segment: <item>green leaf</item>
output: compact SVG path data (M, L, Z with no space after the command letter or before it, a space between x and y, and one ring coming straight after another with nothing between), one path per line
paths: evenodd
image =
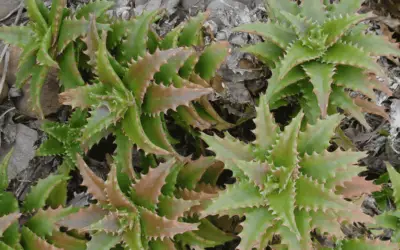
M331 11L330 12L331 15L334 16L344 15L348 14L352 14L356 12L361 8L361 4L363 3L363 0L352 0L350 1L345 1L335 2Z
M55 246L62 249L77 250L86 250L86 241L81 239L75 238L75 237L63 232L61 232L57 230L53 230L52 235L47 237Z
M333 81L333 77L335 69L335 65L331 64L326 64L315 61L301 65L310 79L310 81L313 85L314 89L314 93L316 94L321 112L322 118L325 118L327 114L327 110L329 101L329 97L331 90L331 85Z
M358 23L364 20L369 18L371 16L368 14L351 14L353 15L348 15L341 17L332 17L324 22L321 26L322 31L323 33L328 35L325 45L328 47L333 45L351 28ZM350 55L349 58L351 58Z
M60 250L60 249L55 247L49 243L45 240L39 237L29 229L27 227L23 226L21 230L22 238L22 243L23 249L28 250L47 249L56 250Z
M63 86L65 90L85 85L85 83L79 71L75 55L75 51L74 44L69 44L61 55L59 61L58 59L60 69L59 74L60 82L62 86Z
M319 23L323 23L325 20L325 6L322 2L321 0L303 0L301 6L300 5L302 15L312 19L313 21L317 21Z
M305 62L310 61L323 55L323 51L322 50L314 49L309 48L311 47L303 46L301 41L296 41L291 47L287 49L286 54L282 60L281 63L279 70L279 74L278 79L282 80L294 67L300 64Z
M201 29L203 24L210 14L207 12L200 13L196 16L189 19L189 20L184 26L181 31L178 42L178 46L188 46L199 45L198 42L201 35Z
M388 163L386 163L386 167L392 184L393 194L393 196L396 206L400 206L400 174Z
M361 110L361 108L356 105L351 97L348 96L348 95L343 88L335 86L332 87L332 92L330 97L330 101L333 105L338 106L344 110L349 113L355 118L364 126L365 126L369 131L370 127L365 118Z
M193 191L208 168L216 162L215 157L201 157L198 159L187 163L181 171L179 171L177 182L177 185L182 188L186 188Z
M195 72L200 75L203 79L207 81L211 80L211 78L215 76L216 72L225 59L229 52L229 42L218 42L220 43L215 43L207 47L200 56L198 61L195 67Z
M56 222L62 219L70 214L75 213L79 211L79 207L71 207L63 208L62 207L55 209L49 209L45 210L41 209L23 225L27 227L39 237L51 236Z
M141 120L142 126L146 135L150 140L152 142L157 146L161 148L174 154L178 154L173 147L170 142L168 132L164 127L163 123L162 114L154 116L142 115Z
M124 134L129 137L129 139L141 149L148 153L160 154L161 155L169 154L169 152L155 145L146 135L141 124L140 118L138 113L138 109L134 103L134 106L129 107L121 123Z
M266 9L267 9L268 15L271 19L272 20L281 22L285 22L286 18L282 15L282 10L292 14L292 15L296 15L300 13L300 9L296 3L292 1L272 0L264 0Z
M362 49L350 44L342 43L337 43L328 50L322 57L322 61L326 63L330 63L344 65L348 65L360 68L363 68L373 72L379 75L383 75L381 68L368 53L365 53Z
M117 234L114 235L109 233L99 231L98 233L93 234L91 240L87 243L86 250L107 250L111 249L121 241L121 236Z
M34 42L32 38L33 34L32 29L28 26L1 26L0 29L0 40L1 40L5 43L12 44L17 46L21 48L23 48Z
M112 1L102 0L95 0L97 1L93 1L86 3L88 4L83 5L76 11L75 15L77 19L81 19L82 17L86 19L88 19L90 14L92 14L97 17L101 17L107 10L111 8L114 4Z
M30 192L26 195L23 205L23 210L27 212L32 212L38 209L43 207L45 205L46 201L54 187L55 187L60 183L67 178L63 175L50 175L50 176L44 179L39 180L37 184L31 188Z
M221 192L217 198L213 199L211 203L201 212L203 218L208 215L213 215L218 214L225 211L233 210L238 208L253 207L258 207L265 204L265 199L260 192L260 191L256 186L246 182L242 182L233 185L229 185L225 191Z
M173 48L178 47L178 40L183 28L184 28L185 23L181 23L176 27L166 34L159 45L160 49L164 50Z
M160 10L154 10L156 11L146 12L141 15L142 16L137 17L135 23L129 29L128 35L121 45L117 53L117 60L122 61L120 60L127 62L131 60L131 59L138 60L146 55L147 41L147 37L151 23L154 22L156 17Z
M381 36L370 34L358 33L354 32L350 32L350 33L343 37L342 37L341 41L346 42L351 44L355 44L360 47L365 51L373 55L378 56L393 56L400 57L400 50L397 44L391 43L388 39L381 35Z
M398 245L397 244L385 243L379 241L375 241L364 239L344 239L346 240L342 240L339 244L339 249L342 250L379 250L383 249L392 250L398 249Z
M45 156L60 155L65 153L65 149L62 143L58 140L54 138L50 137L40 145L41 146L37 149L36 154L38 156Z
M52 45L56 43L61 25L62 20L63 16L63 11L67 4L67 0L56 0L52 2L51 9L49 16L49 20L51 23L51 43Z
M30 20L35 23L37 28L40 30L41 34L45 34L46 30L48 29L48 25L46 21L42 15L37 4L35 0L24 0L25 4Z
M41 119L45 118L42 110L41 101L41 91L44 84L46 82L47 76L49 72L49 68L46 66L36 66L31 70L33 71L31 80L30 81L30 98L32 111L34 111Z
M22 87L30 78L32 74L32 70L36 65L36 59L37 51L39 47L39 44L33 44L33 46L31 47L25 47L24 51L19 60L18 67L16 74L16 79L15 86L18 88L22 88Z
M201 136L204 141L209 145L210 149L216 153L216 158L221 160L228 159L235 159L247 161L253 160L254 158L251 151L251 145L243 143L237 140L233 137L227 133L225 133L225 138L221 138L217 136L210 136L203 133Z
M260 60L262 61L270 67L273 68L275 65L275 61L278 61L279 58L283 56L283 51L280 47L269 41L264 41L266 42L261 42L254 45L247 46L242 48L241 51L253 54L254 55Z
M339 124L343 117L343 116L337 114L326 117L326 119L322 119L318 120L316 124L312 125L308 124L304 132L300 132L297 149L301 155L306 153L310 155L315 152L315 153L319 153L323 152L327 148L328 148L330 144L330 140L335 133L335 129Z
M245 32L255 34L261 36L267 40L272 42L281 48L286 49L292 41L293 42L296 38L296 34L294 33L288 28L278 23L270 22L266 23L258 23L244 24L238 27L233 29L234 32Z
M7 189L9 183L8 176L8 167L14 150L12 148L4 157L1 161L0 164L0 194L6 189Z

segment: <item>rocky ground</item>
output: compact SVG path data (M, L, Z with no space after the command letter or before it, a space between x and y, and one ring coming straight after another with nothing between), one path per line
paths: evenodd
M226 120L241 124L229 132L245 141L249 141L253 139L250 131L254 125L251 120L255 114L255 99L267 86L270 71L262 66L252 57L237 50L242 46L260 41L259 37L246 34L232 32L232 28L241 24L266 19L266 14L261 0L115 0L116 4L111 14L125 18L142 13L145 10L152 10L166 7L169 16L157 23L156 29L161 36L189 16L208 9L211 15L205 26L209 36L219 40L228 40L232 47L232 52L219 72L220 77L215 83L222 87L213 97L214 104ZM27 88L19 90L12 85L15 80L14 73L18 62L14 59L19 51L0 44L0 158L13 147L14 151L11 162L9 177L13 180L12 188L18 198L22 198L32 183L55 170L61 159L52 157L35 157L34 151L45 137L40 128L41 121L36 119L33 113L29 111L27 100ZM352 141L345 141L338 135L335 141L342 146L355 148L369 152L369 156L362 161L369 168L364 174L373 180L386 172L384 161L389 161L394 167L400 167L400 62L398 58L381 58L380 62L385 69L390 79L390 86L394 95L389 97L382 93L377 93L378 104L386 108L389 119L367 114L367 118L373 130L367 131L352 118L345 119L340 128ZM389 36L395 31L393 38L400 40L400 5L397 0L367 0L362 11L374 10L378 17L371 25L371 30ZM59 88L56 77L51 77L43 92L43 101L44 111L49 119L66 120L69 109L59 106L57 98ZM19 0L0 0L0 23L7 25L14 24L24 24L28 19ZM107 169L105 162L105 153L112 153L113 148L110 141L104 141L89 153L93 165L97 165L99 173L104 173ZM87 203L87 197L79 187L79 175L70 183L70 203ZM359 199L368 214L380 214L380 208L373 196L364 196ZM190 139L179 134L175 135L187 143L181 145L180 151L186 154L191 154ZM278 121L286 122L291 108L278 110L276 114ZM348 235L365 234L363 227L343 228ZM69 0L69 6L75 8L85 0ZM221 225L232 225L231 221L220 220ZM218 249L229 249L236 244L231 243ZM233 218L237 223L240 218ZM388 201L382 200L379 205Z

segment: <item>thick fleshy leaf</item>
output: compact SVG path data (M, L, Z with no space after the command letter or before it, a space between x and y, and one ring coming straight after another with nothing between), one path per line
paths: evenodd
M311 226L311 218L308 211L303 210L296 210L295 213L296 224L299 232L300 234L300 241L301 249L312 249L312 245L313 243L310 236Z
M77 165L83 178L83 181L81 185L83 185L87 187L88 188L87 192L93 195L94 198L101 202L102 201L106 201L107 199L107 195L105 191L106 186L104 181L100 178L87 166L85 162L80 155L77 155Z
M205 12L201 13L201 11L197 16L190 18L186 24L184 26L181 32L179 37L178 46L188 46L199 45L198 42L201 35L201 29L203 24L208 17L210 13L209 12Z
M317 21L319 23L323 23L325 20L325 6L321 0L303 0L300 9L301 7L301 14L305 16L312 19L313 21Z
M166 113L166 111L170 109L175 110L177 106L183 105L188 106L190 101L193 101L198 99L202 96L212 93L214 91L210 88L204 88L200 86L192 86L188 87L176 88L172 85L167 87L163 85L150 84L147 89L143 102L143 112L148 113L151 115L157 115L161 112Z
M328 186L328 188L332 188L335 186L340 184L341 179L335 179L336 175L338 175L340 171L348 172L350 175L350 179L355 173L349 170L354 167L356 174L361 171L355 165L359 159L364 158L367 154L364 152L360 152L342 151L339 149L333 152L324 151L320 153L305 154L301 159L299 163L300 167L300 172L317 180L321 183L329 182L333 186ZM338 182L335 185L335 181L340 181Z
M210 45L204 50L200 56L198 61L195 67L195 72L201 76L201 78L207 81L211 80L211 78L215 76L216 72L225 59L229 52L229 42L220 42L216 43Z
M374 100L376 99L376 95L372 89L375 83L371 80L368 77L363 69L351 66L345 65L338 65L336 68L336 72L333 77L335 84L343 87L353 89L351 90L359 91L366 95L370 98Z
M280 64L279 73L278 79L282 80L294 67L300 64L314 59L319 57L323 54L324 50L312 49L306 46L303 46L301 41L299 40L294 43L287 49L286 54L282 60Z
M393 244L389 242L384 242L377 240L371 241L373 240L361 239L345 239L347 240L343 240L339 243L340 245L340 250L379 250L383 249L392 250L398 249L398 245L397 244Z
M39 209L37 213L27 221L24 225L34 232L39 237L51 236L56 222L73 213L75 213L80 209L77 207L70 207L64 208L60 207L56 209L47 208L47 210Z
M400 57L400 50L398 44L392 43L386 38L382 36L352 32L342 38L341 41L348 42L346 43L356 44L367 52L373 55L378 56L393 56Z
M359 9L361 8L361 4L363 3L363 0L353 0L349 1L345 1L335 2L331 11L330 12L331 14L335 16L351 14L355 13Z
M248 161L254 159L254 156L252 154L251 148L249 144L246 144L237 140L233 137L227 133L225 133L225 137L221 138L217 136L210 136L203 133L201 137L205 142L209 145L210 149L216 153L216 158L221 160L228 159L235 159Z
M130 212L132 212L136 213L137 211L136 207L132 204L121 190L118 184L117 177L117 170L116 166L112 163L111 169L108 175L107 181L105 183L105 189L109 204L118 209L124 208L125 209L130 210Z
M51 42L52 46L56 42L60 28L62 20L63 15L63 11L66 6L67 2L67 0L57 0L52 2L51 11L50 9L49 19L51 23L51 37L52 37Z
M50 137L40 145L41 146L37 149L36 154L38 156L43 156L60 155L66 152L65 151L65 150L62 143L56 139L51 137Z
M32 74L32 69L35 67L36 63L36 59L37 51L40 45L36 43L32 43L30 47L26 46L23 51L19 60L18 67L16 74L15 86L18 88L22 88L23 85L27 83L30 78Z
M75 88L71 88L59 94L59 103L66 105L70 105L73 109L77 107L84 109L88 108L92 106L97 106L99 103L99 96L105 95L107 88L102 83L95 84L82 86L80 86Z
M321 117L325 118L327 114L327 110L329 101L329 97L331 90L331 85L333 81L333 77L335 69L335 65L331 64L326 64L314 61L314 62L307 63L302 65L304 70L310 79L310 81L313 85L314 89L313 92L316 94L321 112Z
M342 115L336 114L327 117L324 119L317 120L317 122L313 125L308 124L304 132L300 132L299 136L297 149L301 155L306 153L310 155L315 152L315 153L319 153L323 152L327 148L328 148L330 144L330 140L333 136L335 134L335 130L338 125L343 117Z
M322 232L337 236L342 236L343 232L341 231L340 224L337 219L335 213L331 211L325 211L320 210L316 211L309 211L309 214L311 218L311 222L310 223L313 228L319 228Z
M60 226L66 227L71 230L72 229L76 229L81 230L88 227L104 218L109 212L95 205L91 205L88 207L81 208L75 213L71 214L56 222L57 225Z
M254 121L256 126L256 127L253 131L256 137L254 144L259 145L259 149L262 151L269 150L276 140L279 132L279 128L275 122L273 116L269 110L268 101L266 95L262 95L259 100L259 104L256 108L257 115Z
M294 214L296 190L293 181L289 181L284 190L274 192L269 194L267 198L269 207L271 211L272 215L276 216L275 219L281 220L283 225L287 227L300 239L300 233L297 227L295 218Z
M46 66L38 66L40 65L36 66L31 70L33 71L31 80L30 81L30 94L31 108L41 119L45 118L42 110L41 101L41 91L44 84L47 78L47 76L49 72L49 68Z
M163 64L167 63L169 59L179 55L186 56L180 52L185 51L187 53L191 53L193 52L189 49L176 48L178 49L171 49L162 51L158 50L151 54L147 53L141 58L131 64L128 71L123 79L124 84L132 91L139 105L142 103L146 90L149 85L150 81L154 79L154 74L158 71ZM141 74L137 74L137 72L141 72Z
M170 140L171 138L168 133L168 132L165 128L163 123L164 123L162 114L161 114L157 116L153 116L143 115L141 119L142 126L146 135L153 143L159 147L172 153L178 155L175 151L174 147L171 145L172 143Z
M300 176L296 182L296 204L300 209L317 210L322 210L331 209L335 211L347 210L350 207L351 203L344 201L340 196L333 194L332 190L326 189L323 185L312 179L304 176Z
M107 250L111 249L121 241L121 237L120 235L103 232L100 231L92 235L92 236L91 240L87 243L86 248L86 250Z
M165 163L161 163L158 167L154 168L150 168L148 173L146 175L142 175L140 179L132 186L132 197L135 201L143 206L147 207L149 209L153 209L156 204L158 203L158 199L161 194L161 190L166 182L166 178L174 165L175 161L176 160L172 159Z
M270 167L268 163L262 162L264 163L251 161L233 160L235 167L239 168L249 179L252 182L261 189L264 189L264 186L267 180L267 176L269 171L270 171Z
M136 60L140 60L140 57L146 57L146 53L148 34L151 23L155 20L156 16L159 12L159 9L154 11L149 11L144 13L136 19L128 29L129 30L127 38L123 42L120 47L118 51L117 58L120 62L122 60L127 62L131 60L131 59ZM150 63L147 65L151 65Z
M330 98L330 101L332 104L341 108L347 112L355 118L365 127L369 130L371 129L364 116L362 112L360 107L357 106L354 102L351 97L348 96L348 95L343 88L335 86L333 86L332 91Z
M75 55L75 49L74 44L69 44L66 48L64 52L60 57L59 61L58 59L60 69L59 74L60 82L62 86L63 86L65 90L85 85L85 83L79 71Z
M371 58L371 56L360 48L354 45L345 43L337 43L327 50L327 51L322 57L322 61L328 63L344 65L348 65L360 68L363 68L372 72L378 75L383 75L381 67Z
M216 163L216 161L214 157L203 157L203 156L198 159L193 161L188 162L183 168L182 168L177 177L177 185L182 188L187 188L191 190L195 189L196 186L199 182L203 175L209 167L215 163Z
M141 124L140 118L136 104L133 102L133 106L129 107L122 121L122 129L125 135L128 136L131 141L138 146L138 148L143 150L147 153L152 153L162 155L170 154L170 152L159 147L152 143L145 133Z
M36 28L40 31L41 34L44 34L46 31L48 27L48 25L45 19L39 9L39 7L36 1L34 0L24 0L24 1L28 14L29 17L32 22L35 23Z
M292 41L296 40L296 34L294 33L288 28L278 23L269 22L267 23L256 23L244 24L238 27L233 29L233 31L238 32L246 32L262 36L265 39L272 42L281 48L286 49Z
M33 186L27 195L26 195L23 206L23 210L27 212L32 212L43 207L52 190L60 183L67 178L63 175L51 175L44 179L40 179L35 186Z
M397 206L400 206L400 174L388 163L386 163L386 167L392 184L393 193L393 197L395 202Z
M68 19L64 19L61 26L57 44L57 50L58 54L61 54L69 43L75 40L79 37L85 36L89 29L89 21L82 18L79 20L75 18L70 19L66 18ZM110 30L110 26L107 24L103 24L97 23L97 29L100 31L106 31Z
M290 1L273 0L269 0L267 1L263 1L265 2L265 6L267 10L268 14L269 17L273 20L281 22L285 22L286 20L284 16L283 16L281 12L282 10L292 14L292 15L296 15L299 14L300 10L296 2Z
M67 234L68 233L61 232L57 230L53 230L52 235L48 237L51 242L57 247L64 249L75 250L86 250L86 241L81 239L76 238Z
M212 200L211 204L205 208L205 210L201 212L202 216L212 215L217 214L224 211L229 210L240 208L253 207L258 207L262 205L266 202L264 197L260 194L260 190L256 186L249 183L244 182L233 185L228 186L226 190L220 193L218 197Z
M132 181L136 179L136 175L133 168L132 161L132 156L133 146L129 138L124 135L121 130L116 130L114 133L116 137L115 142L117 146L113 159L117 169L117 174L118 182L119 186L123 192L127 192Z
M86 19L89 18L89 15L92 14L97 17L99 17L103 15L106 11L114 5L115 4L111 1L103 0L96 0L98 1L93 1L86 3L88 4L83 5L77 10L75 14L76 18L80 19L82 17Z
M342 17L332 17L324 22L322 25L322 31L323 33L328 35L325 45L329 47L336 43L349 29L358 23L362 21L371 17L371 15L367 14L353 14L353 13L350 15L346 15Z
M143 227L143 229L147 237L151 239L162 239L166 237L172 237L177 234L181 234L186 232L191 231L197 230L199 224L195 223L190 223L180 222L176 220L169 220L163 217L157 216L159 215L154 214L147 210L143 210L141 213L141 220Z
M158 214L167 218L168 219L172 220L176 220L184 215L184 213L189 211L191 207L192 207L201 203L197 201L178 199L173 197L163 196L159 197L158 210Z
M22 227L21 231L22 237L22 243L23 249L30 250L35 250L39 249L44 250L63 250L52 245L43 239L39 237L34 233L26 227Z
M243 52L247 52L252 54L256 56L257 58L265 63L269 66L271 67L275 66L275 61L276 61L281 57L283 56L283 51L280 47L269 41L264 41L266 42L261 42L254 45L247 46L241 49Z
M2 236L5 230L11 225L18 220L21 215L20 213L16 212L6 215L0 217L0 236Z
M386 120L390 120L390 116L389 115L386 111L384 106L383 105L379 106L373 102L371 102L365 99L361 99L360 97L356 97L355 99L354 97L354 103L361 108L363 112L365 112L373 114L378 115L386 119Z
M123 234L123 239L126 245L131 249L144 249L145 244L143 242L141 225L139 220L137 216L134 219L133 226L130 228L125 230Z
M289 169L293 169L296 165L298 160L297 159L297 145L298 135L303 115L304 114L300 113L291 121L290 125L286 126L284 131L280 135L270 154L274 164L274 166L279 167L284 167Z
M362 196L360 195L364 194L369 194L373 192L379 191L381 189L380 186L376 185L371 181L367 181L364 177L356 176L351 179L351 180L343 182L343 186L341 186L337 187L337 193L341 194L344 198L352 199L351 198Z
M273 225L273 221L275 217L274 217L268 209L264 207L255 208L250 211L246 213L246 220L242 223L243 229L241 233L239 234L242 239L237 249L244 249L242 250L252 249L259 241L267 229Z

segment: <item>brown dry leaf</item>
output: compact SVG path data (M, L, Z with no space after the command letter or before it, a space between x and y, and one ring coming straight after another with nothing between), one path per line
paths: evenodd
M356 176L349 181L344 181L343 186L339 186L337 189L341 195L342 194L344 198L351 198L361 196L362 194L376 192L374 191L378 191L382 188L380 186L376 185L371 181L367 181L364 177Z
M374 103L367 101L358 97L357 96L354 100L355 104L362 108L363 111L366 112L378 115L388 120L390 119L389 115L388 115L383 106L379 106Z

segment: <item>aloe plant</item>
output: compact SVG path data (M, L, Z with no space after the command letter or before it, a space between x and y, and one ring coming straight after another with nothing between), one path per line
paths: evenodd
M9 250L20 250L24 249L28 250L59 249L66 247L65 249L86 249L84 240L65 233L61 232L55 222L70 214L77 212L78 208L73 207L43 208L47 205L53 203L51 194L62 181L67 178L63 175L51 175L44 179L39 180L36 185L32 186L31 189L20 206L17 200L11 192L5 191L8 186L7 168L13 151L10 151L6 156L0 165L0 249ZM19 218L25 218L20 225Z
M362 192L375 189L373 184L356 175L363 169L355 165L359 159L367 155L362 152L343 151L339 149L333 152L327 151L330 139L342 116L337 114L316 121L315 125L307 125L304 131L299 131L303 115L301 111L282 132L275 122L267 104L267 96L263 95L260 99L260 104L257 109L256 126L254 133L257 139L248 145L236 140L226 132L224 138L203 134L202 138L216 154L216 158L224 162L226 168L231 169L237 180L235 184L229 185L218 197L213 199L202 213L203 216L212 215L243 215L247 218L243 223L243 229L240 234L241 240L238 249L264 249L275 234L279 234L281 238L281 245L289 249L312 249L313 242L309 232L315 229L322 233L327 233L333 236L338 240L337 249L349 249L344 241L340 241L343 235L340 229L341 222L372 221L371 217L365 215L359 207L342 198L349 198Z
M30 100L32 109L40 118L44 118L40 102L42 85L45 84L48 73L53 69L60 69L60 78L71 77L70 73L76 70L73 64L66 64L65 61L72 60L69 57L73 48L69 48L67 52L64 53L67 46L87 32L89 14L94 14L100 19L105 11L111 7L114 3L107 1L101 1L91 2L83 6L72 15L67 7L66 9L67 0L60 0L52 1L51 10L47 9L42 1L30 0L25 0L25 4L30 20L26 26L4 26L0 27L0 39L7 43L15 45L23 49L18 65L18 70L16 74L16 86L20 88L29 80L30 84ZM110 25L103 23L98 23L98 29L103 30L108 30ZM65 85L66 88L77 86L68 86L68 81ZM62 79L60 83L65 83Z
M357 14L356 12L360 7L362 0L354 0L342 1L332 4L328 1L312 0L303 0L300 6L290 0L266 0L266 6L269 18L268 23L257 23L245 24L235 29L235 31L249 32L262 36L266 41L244 48L243 50L254 54L272 68L272 76L269 80L266 95L272 109L286 104L285 97L294 95L298 95L300 105L310 123L315 123L317 118L336 113L338 107L349 113L367 128L370 128L361 111L366 111L385 116L384 110L373 103L360 98L353 99L349 97L348 90L358 91L374 101L376 97L372 89L379 89L391 96L391 92L387 86L376 80L376 75L386 78L383 71L376 61L376 56L400 56L398 46L387 41L384 37L366 33L367 26L360 23L371 18L372 14Z
M227 43L220 43L212 44L203 51L199 53L192 49L179 45L190 45L197 40L203 17L188 22L180 33L176 30L171 31L163 40L157 42L157 48L147 48L146 38L150 32L149 25L157 12L148 12L132 21L124 21L116 22L111 26L114 30L107 35L104 31L100 39L96 24L96 20L92 18L88 33L84 39L87 47L86 53L89 58L89 64L93 68L96 78L92 84L70 89L60 94L60 100L63 104L70 105L74 108L90 109L90 116L82 132L81 141L88 149L103 136L111 132L120 131L144 152L162 155L171 154L177 154L170 142L169 136L165 128L163 114L169 110L174 110L180 115L179 117L191 125L195 125L207 118L208 126L199 128L208 128L212 124L220 128L229 124L221 119L205 97L213 91L207 81L213 77L216 70L228 52ZM106 46L118 52L114 58ZM200 100L198 105L190 102Z
M65 217L56 224L66 227L70 230L77 230L81 232L89 232L93 237L87 244L87 249L105 250L120 245L127 249L175 249L181 245L190 244L201 248L215 246L233 238L219 230L206 219L198 220L195 215L202 209L203 203L211 197L215 197L218 190L215 185L216 177L223 168L213 157L201 158L197 161L181 162L171 159L155 168L149 169L147 174L141 175L139 179L134 172L124 174L130 177L124 181L118 180L120 159L125 156L118 151L121 147L117 147L117 153L106 181L96 176L79 155L77 156L79 169L83 179L83 185L87 186L89 192L97 202ZM129 164L123 169L133 169L126 153L124 164Z

